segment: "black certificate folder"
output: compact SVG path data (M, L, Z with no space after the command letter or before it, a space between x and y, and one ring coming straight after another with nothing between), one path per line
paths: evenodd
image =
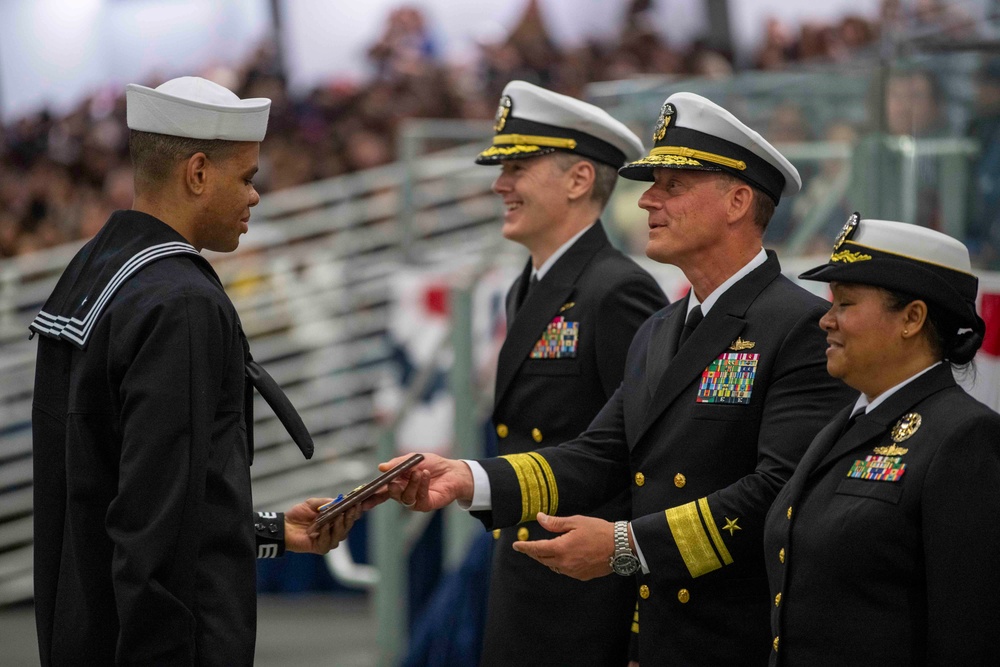
M345 496L340 497L319 508L319 514L312 525L313 529L321 528L352 507L364 501L401 474L423 460L423 454L415 454L401 463L370 481L358 487Z

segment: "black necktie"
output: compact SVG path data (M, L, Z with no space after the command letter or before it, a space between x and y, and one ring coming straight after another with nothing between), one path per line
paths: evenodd
M841 432L841 436L847 433L854 425L860 416L866 414L865 410L861 410L861 411L851 416L845 424Z
M680 349L704 317L703 316L700 305L694 307L689 313L682 329L678 344L678 349Z
M528 299L531 293L535 288L539 282L537 275L533 275L530 279L527 287L524 293L524 295L518 307L518 311Z

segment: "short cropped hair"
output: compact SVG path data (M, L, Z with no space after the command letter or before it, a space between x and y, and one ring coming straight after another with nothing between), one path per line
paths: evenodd
M728 173L723 172L718 174L718 186L721 191L741 184L750 187L753 193L753 199L751 213L753 220L763 233L774 213L776 206L773 199L758 188L739 178Z
M603 210L611 196L617 183L618 177L617 169L609 165L573 153L557 151L553 155L558 166L563 172L567 171L576 163L582 161L588 162L594 167L595 175L593 186L591 192L591 199L599 204Z
M129 151L134 173L135 189L137 193L163 184L170 172L177 162L183 161L200 152L211 159L222 160L227 158L241 142L222 140L211 140L187 138L135 130L130 130L129 139Z

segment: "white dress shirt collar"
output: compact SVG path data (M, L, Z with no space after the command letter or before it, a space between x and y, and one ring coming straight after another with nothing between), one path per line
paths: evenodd
M572 245L596 223L595 222L579 232L562 245L543 263L541 267L533 268L532 273L532 277L541 280L544 276L558 260L562 256L567 252Z
M704 302L699 302L694 292L693 287L690 291L690 296L688 304L687 313L691 312L695 306L701 306L702 316L707 316L709 311L723 294L736 283L755 269L764 264L767 260L767 255L765 250L762 248L750 261L707 296Z

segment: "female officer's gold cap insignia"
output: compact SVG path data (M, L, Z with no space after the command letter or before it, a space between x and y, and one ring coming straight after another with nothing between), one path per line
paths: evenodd
M985 324L976 311L975 305L978 289L978 278L972 271L968 249L960 241L935 230L904 222L861 218L856 212L849 219L835 242L834 251L827 263L813 268L799 275L799 279L826 282L855 283L902 293L935 305L949 315L948 326L971 329L983 336Z

